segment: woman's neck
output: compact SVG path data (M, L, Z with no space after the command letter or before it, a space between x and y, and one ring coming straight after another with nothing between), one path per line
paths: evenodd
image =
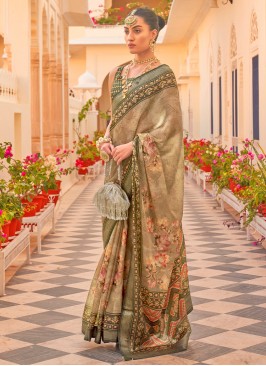
M138 53L140 54L135 54L134 60L138 61L139 62L143 61L147 59L149 59L155 57L155 55L150 51L146 51L148 52Z

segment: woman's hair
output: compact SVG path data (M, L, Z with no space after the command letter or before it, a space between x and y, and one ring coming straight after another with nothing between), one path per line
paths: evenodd
M165 25L165 21L162 17L157 15L154 11L147 7L139 7L131 12L129 15L133 15L141 17L144 19L145 23L149 25L150 29L151 30L155 29L158 31L158 35L160 31Z

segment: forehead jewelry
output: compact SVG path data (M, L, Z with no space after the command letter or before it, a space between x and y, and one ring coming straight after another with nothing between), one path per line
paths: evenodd
M125 19L125 24L129 26L130 26L134 25L137 21L137 17L134 15L136 11L136 10L137 9L133 10L131 14Z

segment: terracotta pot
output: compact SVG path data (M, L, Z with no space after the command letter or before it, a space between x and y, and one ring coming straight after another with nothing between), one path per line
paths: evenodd
M88 173L88 169L86 168L79 168L78 170L78 174L81 175L86 175Z
M55 194L59 194L61 190L62 189L49 189L48 191L48 195Z
M56 204L58 201L59 197L59 193L55 194L53 194L49 195L49 201L50 203L54 203L56 206Z
M16 225L17 223L16 228L16 233L18 234L21 230L22 222L22 218L17 218L16 221Z
M42 196L44 203L44 207L48 202L49 204L49 196L48 192L42 191L42 194L39 196Z
M266 217L266 203L261 203L258 207L258 211L262 216Z
M91 159L86 159L88 160L83 160L83 166L86 167L94 165L95 161Z
M15 236L17 224L17 219L15 218L13 218L10 223L9 232L9 236L11 237Z
M211 165L205 165L204 163L201 167L201 171L202 170L205 172L211 172Z
M11 221L6 221L8 222L5 222L1 229L2 231L6 236L6 238L4 242L8 242L8 239L10 235L10 225Z
M231 178L229 180L229 189L233 192L235 192L235 189L237 185L235 181Z
M37 207L36 212L39 212L44 206L44 201L42 196L39 195L35 197L32 202L35 203L36 203Z
M33 202L29 203L29 201L27 205L26 203L24 206L24 212L23 216L26 217L31 217L36 215L37 209L37 204L35 203L31 203Z
M62 181L60 180L56 180L56 184L58 189L62 188L61 187L61 185Z

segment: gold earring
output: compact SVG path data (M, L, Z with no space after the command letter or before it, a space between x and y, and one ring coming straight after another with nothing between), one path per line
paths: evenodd
M150 40L149 45L150 48L152 53L154 53L155 49L155 40L151 39L153 40Z

